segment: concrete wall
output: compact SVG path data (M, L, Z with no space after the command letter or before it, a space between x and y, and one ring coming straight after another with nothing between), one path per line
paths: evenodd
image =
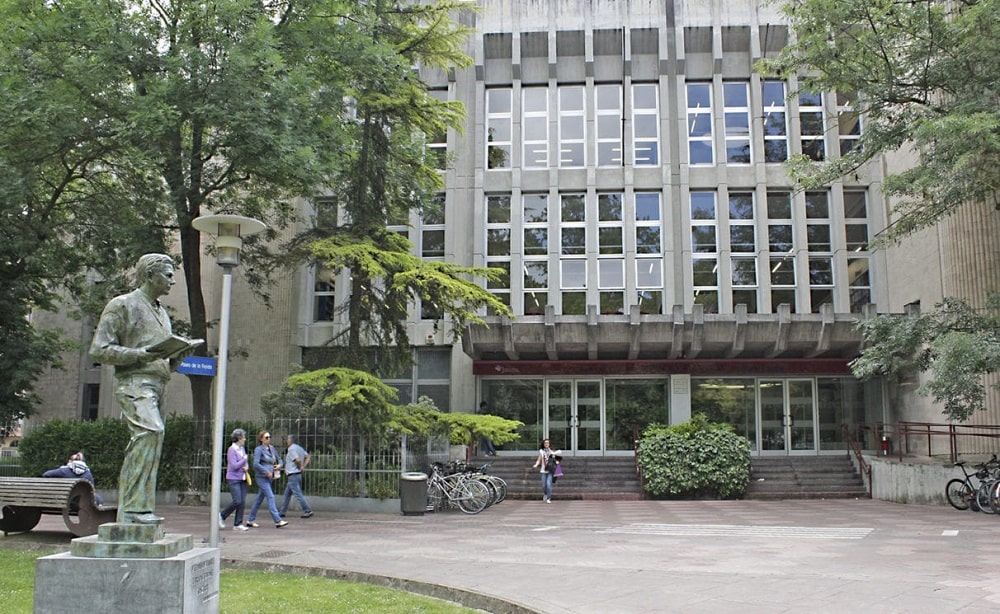
M955 477L962 477L961 470L953 466L925 459L900 461L894 458L866 457L872 468L872 499L901 503L948 505L945 495L945 488L947 481Z

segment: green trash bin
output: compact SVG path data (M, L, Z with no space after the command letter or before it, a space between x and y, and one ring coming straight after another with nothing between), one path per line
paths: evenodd
M427 507L427 489L428 475L420 472L403 472L400 477L400 493L401 511L403 515L423 515Z

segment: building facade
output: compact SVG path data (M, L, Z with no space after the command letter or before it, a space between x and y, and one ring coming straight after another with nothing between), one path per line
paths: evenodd
M759 455L844 453L848 431L872 449L879 423L900 420L912 406L918 419L936 420L927 401L880 381L860 382L850 375L849 363L863 348L856 320L877 313L899 313L916 300L930 306L951 289L945 279L983 280L946 264L957 258L996 271L997 254L985 235L978 243L958 242L944 229L924 233L887 252L868 252L869 241L888 224L890 207L880 191L883 172L907 159L884 160L826 187L805 192L794 189L783 163L802 153L816 160L835 158L854 147L865 126L847 93L797 94L798 84L755 72L755 61L779 53L790 35L772 3L745 1L481 0L468 50L475 63L468 70L420 72L436 97L463 102L467 110L465 131L432 137L427 150L439 160L446 187L440 212L399 225L421 257L503 269L505 276L487 286L512 309L513 318L487 315L488 325L472 326L456 341L431 305L415 305L409 327L415 359L413 370L391 381L404 403L426 395L447 411L473 411L484 400L492 413L524 422L521 441L506 451L532 453L545 435L570 455L631 454L636 416L666 423L684 423L695 411L733 425ZM347 298L347 278L305 267L296 280L282 280L275 309L265 310L236 279L231 344L249 352L230 363L227 416L256 416L260 395L278 387L293 365L324 366L325 346L345 325L334 307ZM47 402L39 418L64 413L76 393L84 418L112 411L110 375L81 362L76 386L42 386ZM170 410L185 412L183 377L173 378ZM218 306L218 281L206 280L210 305Z

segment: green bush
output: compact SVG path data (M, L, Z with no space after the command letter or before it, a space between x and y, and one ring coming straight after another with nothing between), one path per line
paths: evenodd
M709 423L704 414L695 414L689 422L673 426L652 425L644 431L638 445L638 463L643 473L645 492L654 497L685 498L740 498L746 490L750 477L750 444L745 438L735 433L729 424Z
M40 476L44 471L63 465L71 454L82 450L94 476L97 489L117 489L119 474L130 435L124 419L103 418L95 421L67 420L51 420L35 427L23 437L19 445L22 476ZM199 451L196 444L194 419L190 416L171 415L165 421L164 443L157 478L157 489L163 491L203 490L191 466L203 464L210 467L211 455L209 451ZM248 431L248 443L256 431L254 425L232 423L224 428L223 454L229 445L229 433L238 426Z

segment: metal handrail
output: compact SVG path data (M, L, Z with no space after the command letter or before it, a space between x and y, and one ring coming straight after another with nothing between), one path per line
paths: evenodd
M857 439L853 436L848 427L845 424L843 428L845 439L849 448L855 459L858 464L860 472L864 475L869 497L871 499L873 490L872 477L872 467L865 459L861 446Z
M950 423L942 423L902 421L897 423L883 425L884 433L893 435L897 440L896 450L900 461L905 453L909 453L911 441L920 440L926 441L927 456L935 456L934 451L935 442L940 447L942 438L946 439L949 458L952 463L957 462L959 455L959 442L970 438L991 440L1000 438L1000 425L974 425ZM1000 445L993 445L994 451L998 449Z

